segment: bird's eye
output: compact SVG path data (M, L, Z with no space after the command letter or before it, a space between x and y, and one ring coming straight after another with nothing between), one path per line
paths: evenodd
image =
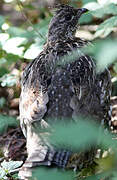
M68 21L70 21L72 19L72 15L69 14L65 16L65 20Z

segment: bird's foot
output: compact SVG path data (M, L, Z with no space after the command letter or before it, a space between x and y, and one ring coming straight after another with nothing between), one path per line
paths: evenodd
M50 166L51 164L52 163L48 160L46 158L47 155L43 154L45 153L40 153L40 151L36 151L29 155L27 159L21 168L18 175L19 179L24 179L26 180L31 178L32 176L32 171L36 168L34 167L45 166Z
M24 167L25 163L20 170L18 174L18 178L21 180L27 180L32 177L32 168L26 168L25 165Z
M33 169L34 171L36 167L43 166L48 166L49 164L49 162L36 162L26 161L22 167L21 168L18 175L19 179L24 180L24 179L27 180L31 178L32 176Z

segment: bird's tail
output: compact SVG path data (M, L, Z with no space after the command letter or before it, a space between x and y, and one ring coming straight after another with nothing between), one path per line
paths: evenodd
M40 166L51 166L55 167L55 166L60 168L67 169L74 169L76 171L78 169L82 169L83 167L87 167L89 165L93 163L96 151L95 148L93 148L88 151L83 152L85 151L75 153L65 150L55 150L49 149L46 154L45 159L42 161L26 161L24 165L22 166L25 167L30 168Z
M23 166L28 168L40 166L56 166L62 168L66 168L69 160L72 154L70 151L62 150L51 150L49 148L46 154L45 159L42 161L32 161L32 157L30 160L28 158L27 160Z
M62 168L65 168L67 165L69 160L72 153L70 151L62 150L58 150L60 151L55 151L55 153L52 160L52 164Z

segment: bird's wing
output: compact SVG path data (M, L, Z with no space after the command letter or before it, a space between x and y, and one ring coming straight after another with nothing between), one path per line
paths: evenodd
M99 117L100 117L102 125L108 127L112 126L111 125L111 113L112 109L110 103L110 101L112 86L110 73L107 68L106 70L105 68L104 72L103 72L99 74L97 74L94 88L94 91L100 103L99 106L100 104L100 111L97 112Z
M96 73L96 66L91 58L92 57L86 56L81 56L78 61L73 62L71 68L71 79L73 84L74 94L74 95L71 101L71 106L74 111L74 114L72 114L77 116L78 114L85 115L89 114L93 119L93 117L96 119L100 122L101 121L103 125L110 123L111 112L110 109L110 105L111 85L111 80L109 71L107 69L103 72L99 74L100 73Z
M38 121L42 119L47 110L46 103L47 105L48 99L48 95L45 87L41 83L40 75L39 73L39 69L36 66L35 60L34 60L27 66L23 73L22 80L22 87L20 99L20 121L22 129L25 135L26 135L25 129L26 125L26 124L30 124L34 122L34 121ZM37 70L37 68L38 69L38 73Z
M22 81L22 90L20 100L20 121L22 130L25 136L27 136L27 146L28 156L27 163L25 163L26 167L28 167L28 162L30 162L30 166L47 165L55 164L60 167L65 167L67 163L70 156L71 152L62 150L56 150L56 148L50 145L50 144L46 138L48 134L46 127L49 125L43 120L42 119L47 110L46 104L48 103L48 96L46 88L46 85L44 85L44 80L45 78L45 83L47 83L47 87L49 82L44 75L46 75L46 73L44 70L43 62L42 65L40 60L39 64L34 60L33 62L28 65L23 74ZM32 128L31 129L32 123L35 121L41 121L38 123L34 123ZM43 68L43 73L41 74L42 70ZM38 135L37 137L37 133L38 131Z
M75 90L75 93L79 100L84 99L84 98L87 94L89 89L91 88L94 83L95 79L95 65L92 59L88 56L81 56L78 60L72 63L70 67L70 74L74 90Z
M74 96L72 97L70 105L73 110L73 117L78 116L83 114L87 114L89 110L89 106L87 104L90 98L91 90L93 86L95 79L95 65L92 59L88 56L81 56L78 60L72 63L70 67L70 73L72 84L73 89L74 93Z

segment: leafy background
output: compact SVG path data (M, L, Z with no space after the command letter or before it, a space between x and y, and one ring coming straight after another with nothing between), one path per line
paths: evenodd
M48 25L53 13L50 7L51 7L54 2L69 3L65 0L58 1L52 0L1 0L0 3L0 136L1 143L0 146L0 160L1 164L0 171L0 179L17 178L16 174L11 176L11 168L12 170L20 166L22 161L26 158L25 140L19 128L19 121L18 117L19 113L18 107L19 103L20 87L20 80L22 72L28 63L40 53L47 37ZM80 21L80 29L75 35L93 41L93 45L89 46L87 52L95 58L97 62L97 67L99 71L103 71L105 67L109 67L112 77L113 88L112 95L112 103L117 104L117 100L115 101L117 94L117 0L72 0L68 2L75 7L84 7L90 10L88 13L83 15ZM116 138L109 134L105 136L101 131L101 135L102 147L106 147L108 148L113 147L113 153L111 153L105 157L100 158L96 161L98 165L94 168L90 167L74 174L71 172L64 172L60 170L54 169L53 170L41 169L34 173L37 179L48 179L67 179L71 179L71 177L78 179L105 179L108 175L111 180L117 179L116 166ZM79 123L82 127L77 135L79 137L84 137L85 143L92 143L92 136L98 139L97 131L91 131L91 134L86 138L83 132L87 132L87 128L92 129L99 129L90 123L81 124L83 122ZM70 139L69 143L72 148L78 146L80 147L83 142L73 140L76 135L75 130L67 131L75 127L70 127L67 129L62 126L67 135L63 134L61 138L65 144L69 135ZM56 129L55 139L52 141L59 141L59 136L61 135ZM12 160L18 160L17 167L14 168ZM4 166L3 160L9 161L8 167ZM115 108L113 112L114 118L117 114L117 111ZM117 121L113 121L115 126L115 133L116 131ZM18 156L13 156L13 147L17 155ZM48 177L44 175L48 173ZM19 143L17 145L16 139ZM21 150L20 154L17 153Z

